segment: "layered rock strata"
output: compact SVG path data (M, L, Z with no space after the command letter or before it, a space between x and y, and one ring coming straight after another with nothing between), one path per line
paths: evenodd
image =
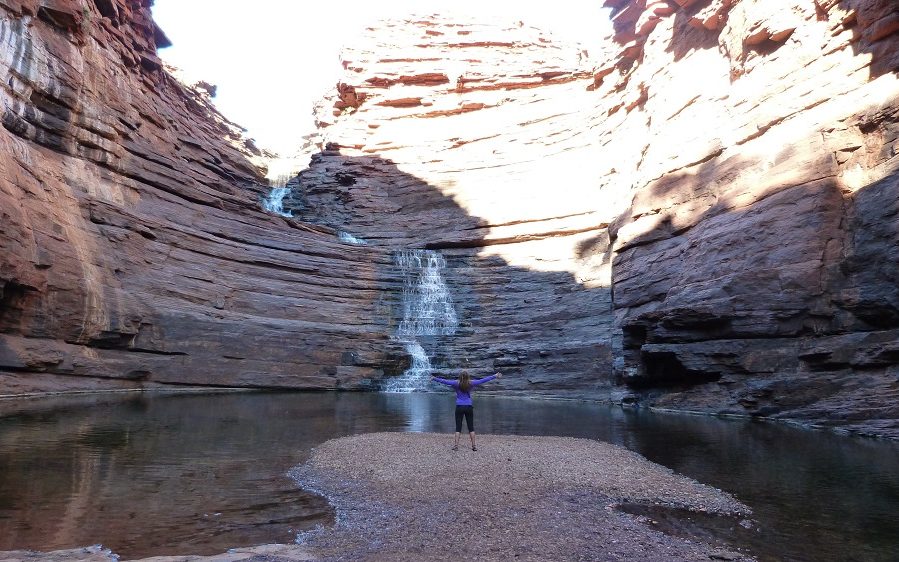
M665 1L607 0L613 28L601 51L588 52L521 23L507 26L432 16L378 26L357 39L342 57L346 75L316 111L323 135L322 150L295 180L286 203L293 220L261 212L260 172L249 161L255 148L212 109L202 92L181 86L164 72L154 51L167 40L150 19L146 1L0 1L4 108L0 160L0 366L3 393L181 384L355 389L404 370L410 356L396 336L404 309L398 253L411 249L438 251L447 259L443 275L459 320L453 335L425 342L437 372L504 370L504 389L585 394L662 407L798 419L883 435L899 436L899 386L896 199L899 114L897 7L887 0L687 0Z
M590 77L577 50L559 48L533 29L447 24L456 38L474 35L469 44L423 46L452 64L454 53L487 57L478 72L468 72L473 101L460 111L449 108L442 121L465 136L443 142L447 166L406 167L381 143L379 152L325 149L301 181L319 185L318 193L350 185L372 205L321 196L318 207L336 215L349 212L369 222L325 219L296 208L296 221L261 212L260 171L249 163L255 148L240 138L238 129L215 113L202 89L187 89L165 73L154 51L166 38L152 22L145 2L4 4L4 161L0 328L2 394L151 387L158 384L356 389L403 370L411 360L395 331L402 317L403 277L395 257L406 248L438 248L452 264L445 276L463 325L450 342L425 342L437 369L501 369L513 372L528 364L528 376L510 387L583 390L610 368L608 334L611 321L608 290L585 291L571 277L578 270L586 281L608 285L605 224L579 203L543 196L543 209L508 205L501 222L492 225L463 207L468 201L491 209L526 193L540 195L548 177L536 164L548 145L559 154L558 165L567 168L590 143L569 131L581 117L563 101L549 101L554 91L582 93ZM481 105L519 104L533 102L532 120L567 112L567 122L555 125L548 143L536 131L523 164L495 153L528 125L508 111L498 114L509 130L490 156L458 149L479 135L465 114ZM527 264L537 256L549 266L545 274L508 266L502 258L478 256L482 238L514 248ZM412 90L444 84L432 74L407 78L397 80ZM508 75L492 77L495 47L511 62ZM439 189L458 181L469 199L459 201ZM387 98L378 106L390 112L414 107ZM543 68L528 68L537 56L547 58ZM591 177L586 171L578 186L588 190ZM436 22L421 37L438 37ZM479 157L483 173L469 172ZM504 46L508 32L521 36Z
M151 20L148 1L125 0L67 1L0 1L2 128L0 132L0 394L147 387L161 384L325 388L354 387L363 379L381 375L388 361L387 319L374 305L392 286L390 253L342 244L333 231L312 228L261 211L261 170L250 163L259 151L214 110L203 91L183 87L163 69L155 49L168 41Z
M750 0L646 1L608 0L613 27L602 52L588 53L556 43L523 25L497 30L473 23L426 18L374 30L344 54L345 78L317 110L327 148L298 179L293 208L305 220L351 231L377 244L435 248L446 253L463 303L490 303L483 314L464 310L473 330L448 344L453 356L471 356L497 367L509 365L540 380L540 338L557 330L560 344L573 335L585 362L570 361L547 379L557 386L559 372L588 372L591 384L615 400L708 412L795 418L880 434L896 435L897 401L894 193L896 187L897 9L893 3L875 0L776 3ZM534 332L532 319L554 318ZM610 346L616 366L608 369Z
M591 131L602 121L595 110L596 97L587 89L594 78L586 51L521 23L508 26L434 16L387 23L368 30L342 52L343 80L316 108L324 149L291 185L295 187L285 203L295 217L362 237L370 246L391 249L416 248L440 251L448 264L443 274L461 324L453 334L425 347L437 372L452 374L463 368L485 373L500 370L512 375L503 380L504 389L607 394L611 365L608 225L614 217L612 196L597 206L603 195L598 182L604 163L595 158L597 137Z
M618 397L659 406L715 412L798 418L866 432L899 436L899 297L896 280L899 111L899 8L894 2L875 0L634 2L610 0L618 54L597 70L597 92L610 100L609 122L626 121L618 104L640 97L633 113L645 121L636 129L609 128L608 137L624 133L646 139L640 152L622 156L633 164L623 180L638 186L629 209L612 226L614 310L623 341L616 376L628 391Z

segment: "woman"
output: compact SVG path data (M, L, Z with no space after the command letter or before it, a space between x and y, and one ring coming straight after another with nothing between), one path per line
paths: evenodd
M497 373L480 379L472 380L468 373L463 373L457 381L448 380L432 376L430 380L452 387L456 390L456 408L455 412L456 430L454 444L451 450L458 450L458 446L460 438L463 417L465 418L471 442L471 447L473 451L477 451L473 423L473 410L471 394L472 387L479 385L501 377L501 373Z

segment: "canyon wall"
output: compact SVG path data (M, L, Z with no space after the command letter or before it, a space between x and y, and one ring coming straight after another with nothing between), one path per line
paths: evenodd
M600 51L586 52L521 24L500 28L428 16L373 29L343 53L344 79L317 109L326 149L296 181L291 204L297 216L380 243L439 249L448 256L449 275L472 329L448 345L455 356L466 355L530 375L541 360L539 339L558 329L560 342L574 335L571 354L584 357L550 372L553 378L564 372L614 401L714 413L791 418L884 435L898 435L896 201L899 14L894 2L871 0L797 0L789 2L714 0L640 1L608 0L613 26ZM568 320L545 323L542 336L531 327L556 313Z
M631 2L608 0L613 9L614 41L621 49L597 74L603 81L597 91L615 101L624 92L641 93L636 112L646 121L636 133L646 141L627 177L637 187L629 208L612 225L615 324L623 334L615 376L622 384L617 399L680 409L802 419L877 434L899 435L899 309L897 213L899 112L899 7L895 2L872 0L711 1Z
M459 320L453 337L420 339L438 373L503 369L507 388L607 397L611 369L608 219L571 197L546 196L557 176L541 162L566 171L587 158L590 140L577 132L592 73L577 48L556 46L534 29L437 22L387 27L396 51L410 46L399 42L434 38L444 24L456 38L474 35L469 44L423 47L434 53L424 59L484 56L462 109L452 99L439 121L459 130L457 139L436 128L429 137L445 155L428 164L420 159L425 138L414 136L426 118L390 119L417 104L387 98L371 123L344 118L343 131L381 132L378 152L332 143L301 176L309 209L298 208L299 189L286 202L293 219L262 211L261 200L269 191L253 162L264 156L211 106L207 89L184 87L163 69L155 50L168 41L149 16L149 1L2 2L3 101L0 260L0 395L58 391L147 388L169 385L334 389L371 388L411 366L410 347L396 334L404 314L404 275L398 257L409 248L443 252L449 265L442 273ZM528 114L496 110L505 131L488 152L464 146L499 126L469 113L483 107L533 105ZM406 86L423 91L449 80L413 70L422 62L409 59L395 67L417 73ZM563 188L569 193L593 192L595 173L587 168ZM417 145L401 160L382 139L388 135ZM515 249L517 263L480 251L491 244ZM487 222L477 211L502 207L507 209ZM524 137L530 122L554 121ZM495 78L492 67L508 62L508 73ZM360 65L380 61L378 53L365 53ZM443 189L457 184L465 200ZM330 106L320 119L335 118ZM349 95L345 84L335 97Z
M889 0L606 0L613 22L601 49L586 49L520 22L504 25L436 16L384 23L355 38L342 55L345 76L316 108L322 149L289 185L285 218L261 210L260 152L212 108L204 90L182 86L164 71L154 49L167 41L150 18L146 0L0 0L4 114L0 140L0 393L177 385L366 389L410 366L409 348L396 335L403 318L403 252L411 248L438 252L447 260L441 274L457 317L457 328L422 342L437 373L504 371L503 390L587 396L666 408L795 419L899 438L899 272L896 264L899 113L899 12Z
M503 389L609 396L612 322L608 225L615 216L614 205L597 183L607 163L598 158L594 130L604 119L596 110L597 97L587 88L593 81L592 65L579 47L522 23L500 25L456 17L433 16L381 24L358 36L341 53L345 73L332 94L315 107L324 149L291 185L294 189L284 202L295 218L349 233L375 247L439 250L448 264L442 273L459 318L458 330L427 345L433 367L450 375L463 368L483 373L504 371ZM618 212L627 206L619 196Z
M241 138L239 129L216 113L203 90L183 87L164 70L155 49L168 41L151 19L148 0L4 0L0 2L0 97L4 103L0 139L0 394L181 385L327 388L350 387L390 369L387 317L379 313L378 300L396 284L390 253L341 243L333 231L313 228L261 211L262 170L250 163L260 152Z

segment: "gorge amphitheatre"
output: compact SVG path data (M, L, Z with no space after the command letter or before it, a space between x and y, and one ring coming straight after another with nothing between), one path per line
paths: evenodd
M266 210L265 154L212 106L209 88L182 85L156 55L169 41L150 16L150 0L0 0L2 130L0 139L0 396L20 396L60 392L198 387L364 390L380 387L410 369L417 344L437 374L504 372L497 388L508 393L570 397L696 412L774 418L899 439L899 7L892 0L605 0L614 28L597 52L514 19L507 26L436 15L387 22L347 42L341 81L315 108L320 144L309 165L288 181L281 215ZM403 256L437 265L455 318L414 342L404 335L404 295L410 284Z

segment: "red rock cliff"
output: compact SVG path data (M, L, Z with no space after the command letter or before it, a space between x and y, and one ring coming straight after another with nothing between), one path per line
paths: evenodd
M597 72L597 93L609 100L609 135L625 134L643 139L638 151L621 155L628 180L637 187L630 207L612 227L614 310L624 338L617 378L632 392L622 397L660 406L718 412L795 418L899 436L898 354L899 314L897 207L899 132L899 4L883 0L629 2L608 0L613 9L618 54Z
M332 232L307 228L260 211L260 172L248 159L254 148L242 141L236 128L217 114L201 93L183 87L162 69L155 48L167 39L150 19L148 0L0 1L0 96L3 102L0 165L0 395L63 389L126 388L170 384L335 388L355 385L364 376L379 376L385 364L385 320L374 314L381 267L390 264L390 255L340 244Z
M460 329L433 345L432 365L447 372L468 368L478 372L505 371L505 389L609 394L612 319L609 271L608 225L615 216L613 194L598 183L607 162L597 158L599 137L593 131L603 120L596 107L599 98L587 88L594 82L588 54L575 45L524 24L501 25L460 18L429 16L385 23L358 37L342 52L343 80L316 109L325 149L299 177L288 204L298 218L358 235L374 246L390 249L423 248L438 250L448 260L444 276L459 317Z
M794 418L894 436L899 429L896 340L899 318L896 215L899 21L896 3L879 0L744 0L610 1L614 30L603 53L585 53L524 26L491 27L472 22L426 17L373 30L344 53L345 78L317 110L328 147L300 177L293 204L303 219L351 231L379 244L439 248L446 254L474 336L454 339L457 354L505 358L493 364L532 373L540 360L557 352L573 354L566 374L579 389L593 383L618 400L701 411ZM547 367L528 382L556 384L565 368Z
M437 250L447 259L444 277L458 314L458 329L429 350L438 370L504 369L506 389L573 391L680 409L793 418L884 435L899 436L899 299L896 262L899 13L894 2L883 0L610 0L614 31L602 53L589 53L524 25L497 26L431 16L377 27L344 53L345 78L317 109L324 149L291 185L292 221L260 212L258 178L233 127L215 115L202 96L177 84L160 69L153 47L164 38L139 2L14 2L2 1L4 54L0 262L0 366L6 391L160 384L351 387L403 370L409 354L394 338L402 317L399 252L410 247ZM339 231L363 238L367 245L340 242Z

